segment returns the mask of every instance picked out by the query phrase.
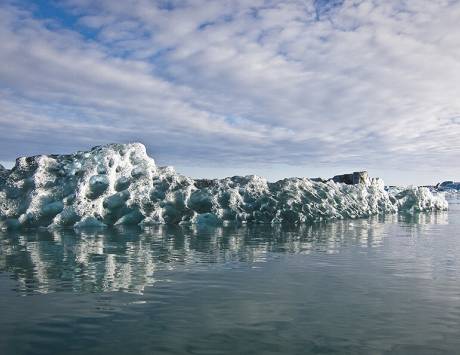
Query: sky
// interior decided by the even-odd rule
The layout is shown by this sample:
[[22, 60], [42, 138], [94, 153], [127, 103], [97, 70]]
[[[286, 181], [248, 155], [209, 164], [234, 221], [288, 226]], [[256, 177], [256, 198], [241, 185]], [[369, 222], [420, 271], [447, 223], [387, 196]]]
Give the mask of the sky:
[[0, 7], [0, 161], [9, 166], [18, 156], [71, 152], [110, 142], [142, 142], [158, 164], [175, 166], [177, 171], [196, 177], [217, 177], [253, 173], [273, 180], [289, 176], [325, 177], [358, 170], [368, 170], [372, 176], [380, 176], [389, 184], [429, 184], [445, 180], [460, 180], [460, 2], [449, 0], [272, 0], [125, 0], [52, 0], [30, 1], [1, 0]]

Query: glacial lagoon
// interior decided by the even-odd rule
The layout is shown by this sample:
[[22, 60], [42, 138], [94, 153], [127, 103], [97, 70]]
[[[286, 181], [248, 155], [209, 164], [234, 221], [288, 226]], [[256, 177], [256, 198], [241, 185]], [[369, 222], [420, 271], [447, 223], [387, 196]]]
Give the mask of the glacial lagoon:
[[298, 226], [278, 225], [256, 225], [243, 227], [157, 226], [146, 228], [65, 229], [53, 230], [38, 229], [0, 232], [0, 354], [17, 354], [262, 354], [278, 353], [289, 354], [452, 354], [460, 349], [460, 207], [458, 198], [449, 202], [449, 211], [403, 215], [393, 214], [362, 219], [336, 221]]

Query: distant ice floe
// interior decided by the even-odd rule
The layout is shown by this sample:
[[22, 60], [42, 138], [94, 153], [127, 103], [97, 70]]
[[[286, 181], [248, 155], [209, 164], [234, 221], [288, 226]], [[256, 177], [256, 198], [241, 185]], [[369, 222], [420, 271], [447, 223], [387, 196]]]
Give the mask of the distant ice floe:
[[453, 190], [460, 191], [460, 182], [448, 181], [444, 181], [436, 186], [436, 189], [440, 191], [448, 191]]
[[236, 176], [223, 179], [205, 180], [195, 180], [177, 173], [170, 167], [158, 167], [140, 143], [126, 144], [112, 144], [94, 147], [89, 151], [82, 151], [69, 155], [46, 155], [18, 158], [12, 170], [0, 168], [0, 227], [6, 229], [45, 227], [102, 227], [115, 225], [196, 224], [216, 225], [258, 223], [291, 223], [296, 224], [334, 219], [357, 218], [386, 213], [447, 210], [448, 204], [443, 195], [422, 187], [413, 187], [396, 191], [386, 191], [382, 180], [361, 175], [342, 175], [329, 180], [301, 178], [288, 178], [272, 183], [258, 176]]
[[448, 201], [455, 201], [457, 204], [460, 198], [460, 182], [449, 181], [445, 181], [441, 183], [440, 183], [433, 187], [434, 190], [444, 192], [445, 196]]

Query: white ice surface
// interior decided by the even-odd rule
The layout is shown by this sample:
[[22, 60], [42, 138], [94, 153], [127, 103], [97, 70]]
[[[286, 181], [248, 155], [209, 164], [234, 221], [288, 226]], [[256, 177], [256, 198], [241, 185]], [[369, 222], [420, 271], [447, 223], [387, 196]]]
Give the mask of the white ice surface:
[[377, 178], [355, 185], [348, 185], [331, 181], [323, 182], [314, 181], [307, 178], [290, 178], [271, 183], [258, 176], [238, 176], [216, 180], [194, 180], [176, 173], [172, 167], [158, 167], [140, 143], [127, 144], [111, 144], [68, 155], [45, 155], [26, 158], [18, 158], [13, 170], [0, 170], [0, 228], [52, 227], [66, 226], [83, 227], [96, 227], [129, 224], [149, 225], [154, 224], [205, 224], [216, 225], [234, 223], [302, 223], [333, 219], [356, 218], [385, 213], [446, 210], [449, 205], [442, 194], [434, 194], [426, 188], [416, 187], [390, 192], [385, 191], [383, 181]]

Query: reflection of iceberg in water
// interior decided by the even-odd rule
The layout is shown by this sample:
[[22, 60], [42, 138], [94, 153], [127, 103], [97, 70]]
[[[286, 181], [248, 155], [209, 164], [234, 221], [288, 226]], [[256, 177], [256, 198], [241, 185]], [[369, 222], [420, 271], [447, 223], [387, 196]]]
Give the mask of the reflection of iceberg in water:
[[155, 226], [149, 229], [128, 229], [98, 230], [78, 232], [73, 230], [20, 232], [0, 234], [0, 271], [9, 271], [17, 279], [20, 293], [27, 293], [36, 291], [45, 293], [62, 291], [81, 292], [124, 291], [142, 293], [145, 287], [153, 284], [161, 271], [190, 269], [211, 263], [218, 267], [227, 267], [239, 262], [257, 263], [265, 261], [275, 253], [291, 253], [300, 254], [321, 253], [336, 254], [349, 245], [356, 245], [364, 248], [381, 247], [388, 232], [387, 226], [401, 223], [417, 231], [438, 224], [448, 223], [447, 213], [435, 213], [404, 216], [393, 215], [359, 220], [297, 226], [278, 226], [226, 227], [212, 228]]
[[408, 214], [399, 216], [399, 220], [402, 222], [409, 223], [420, 228], [425, 228], [431, 225], [448, 224], [448, 218], [449, 214], [445, 211], [439, 211], [435, 213], [426, 213]]

